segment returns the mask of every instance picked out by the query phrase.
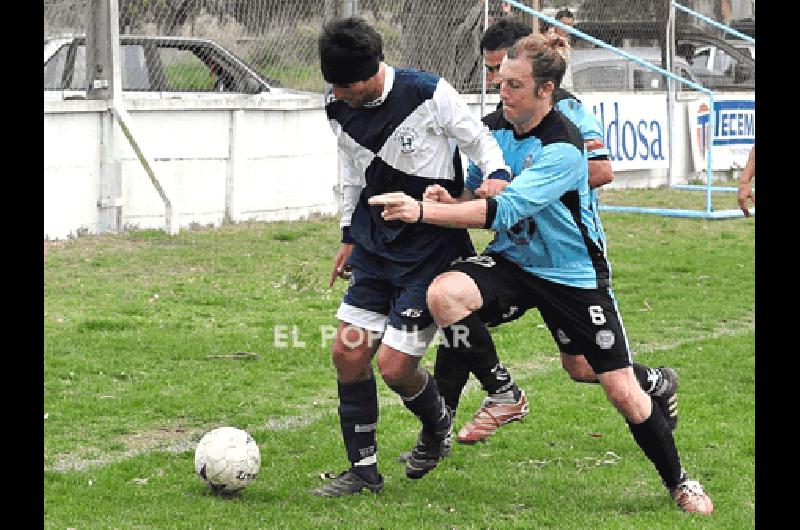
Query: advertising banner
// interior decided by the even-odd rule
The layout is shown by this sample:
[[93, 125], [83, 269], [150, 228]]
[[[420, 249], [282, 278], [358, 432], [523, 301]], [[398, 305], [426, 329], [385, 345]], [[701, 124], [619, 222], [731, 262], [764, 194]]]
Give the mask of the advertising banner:
[[604, 131], [605, 143], [610, 151], [610, 158], [614, 171], [667, 168], [669, 163], [669, 137], [667, 123], [667, 101], [665, 95], [639, 95], [612, 93], [607, 94], [593, 93], [578, 97], [587, 109], [594, 114]]
[[[755, 103], [753, 94], [739, 96], [717, 96], [714, 101], [715, 129], [713, 137], [712, 170], [726, 170], [744, 167], [755, 138]], [[703, 171], [707, 169], [707, 158], [710, 142], [710, 117], [708, 99], [688, 102], [687, 109], [694, 171]]]

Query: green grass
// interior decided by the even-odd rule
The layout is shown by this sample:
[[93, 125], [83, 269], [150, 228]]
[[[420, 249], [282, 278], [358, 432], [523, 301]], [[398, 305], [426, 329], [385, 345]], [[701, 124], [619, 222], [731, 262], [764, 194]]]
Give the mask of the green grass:
[[[45, 528], [607, 528], [749, 528], [754, 526], [754, 219], [708, 221], [607, 213], [603, 215], [614, 273], [614, 287], [635, 357], [644, 364], [676, 366], [681, 375], [680, 422], [675, 435], [684, 467], [704, 484], [715, 502], [716, 513], [706, 519], [681, 513], [668, 498], [652, 465], [644, 458], [619, 415], [607, 403], [599, 386], [572, 383], [560, 367], [555, 346], [536, 312], [493, 331], [502, 358], [531, 399], [531, 416], [500, 430], [486, 445], [460, 446], [434, 472], [419, 481], [410, 481], [394, 457], [412, 446], [418, 426], [396, 396], [380, 381], [379, 459], [387, 485], [381, 495], [319, 500], [308, 492], [321, 483], [320, 474], [337, 472], [347, 467], [338, 424], [335, 376], [323, 327], [332, 326], [345, 283], [327, 289], [331, 261], [338, 244], [337, 220], [319, 219], [288, 223], [256, 223], [184, 231], [172, 238], [156, 230], [80, 237], [51, 246], [45, 269]], [[260, 477], [235, 499], [216, 498], [193, 472], [193, 447], [205, 431], [225, 424], [249, 430], [262, 450]], [[484, 394], [471, 381], [455, 421], [459, 426], [471, 416]], [[276, 347], [275, 326], [283, 326], [288, 347]], [[474, 231], [477, 246], [485, 245], [489, 233]], [[434, 357], [430, 351], [423, 361], [430, 367]], [[257, 354], [236, 358], [237, 351]]]

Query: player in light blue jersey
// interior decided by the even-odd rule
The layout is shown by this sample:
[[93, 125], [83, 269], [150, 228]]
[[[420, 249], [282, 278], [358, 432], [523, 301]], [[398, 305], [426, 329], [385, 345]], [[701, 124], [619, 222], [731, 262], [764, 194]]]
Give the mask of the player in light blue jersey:
[[[473, 346], [468, 353], [457, 347], [451, 329], [442, 330], [446, 339], [438, 347], [434, 376], [447, 405], [455, 411], [471, 371], [488, 394], [474, 416], [458, 430], [456, 438], [460, 443], [468, 444], [487, 440], [502, 426], [525, 418], [530, 413], [526, 393], [516, 385], [510, 372], [501, 362], [490, 341], [485, 338], [488, 334], [483, 325], [477, 322], [468, 331], [468, 336], [474, 337]], [[601, 125], [591, 112], [573, 94], [557, 86], [554, 92], [555, 107], [574, 123], [580, 131], [588, 157], [589, 204], [592, 212], [598, 212], [598, 199], [596, 189], [613, 181], [613, 172]], [[487, 71], [488, 86], [499, 85], [498, 69], [507, 51], [517, 40], [531, 34], [530, 27], [518, 20], [505, 18], [490, 26], [483, 35], [480, 45]], [[644, 391], [653, 397], [666, 416], [670, 427], [674, 432], [678, 421], [677, 398], [677, 374], [674, 369], [665, 367], [652, 368], [640, 363], [633, 363], [633, 370]], [[471, 164], [466, 183], [467, 192], [461, 198], [486, 197], [494, 195], [506, 184], [501, 180], [485, 179], [477, 167]], [[598, 383], [597, 377], [583, 355], [561, 352], [562, 365], [572, 379], [579, 382]], [[501, 100], [496, 110], [482, 119], [496, 135], [502, 135], [507, 122], [503, 116]], [[541, 44], [556, 48], [560, 53], [566, 47], [563, 37], [551, 34]], [[600, 217], [595, 215], [592, 221], [602, 230]], [[525, 161], [516, 161], [517, 170]]]
[[441, 202], [421, 202], [399, 191], [370, 198], [369, 204], [383, 205], [383, 219], [453, 227], [493, 229], [495, 238], [484, 253], [455, 264], [450, 270], [438, 276], [428, 288], [427, 301], [435, 322], [440, 326], [467, 325], [467, 320], [477, 318], [488, 323], [500, 323], [513, 319], [532, 308], [537, 308], [561, 352], [585, 355], [612, 405], [622, 414], [635, 440], [656, 469], [672, 498], [683, 511], [711, 515], [714, 505], [698, 481], [689, 479], [681, 464], [673, 434], [660, 407], [644, 392], [634, 374], [628, 342], [611, 285], [610, 267], [606, 255], [605, 236], [591, 205], [584, 140], [578, 128], [553, 106], [553, 94], [564, 73], [565, 63], [558, 51], [543, 44], [548, 38], [535, 34], [516, 42], [500, 65], [501, 95], [505, 124], [494, 132], [515, 177], [510, 183], [499, 184], [500, 192], [487, 198], [456, 202], [441, 187], [434, 194]]
[[334, 259], [330, 283], [346, 276], [345, 266], [351, 267], [350, 282], [337, 312], [338, 327], [331, 353], [337, 374], [340, 426], [350, 468], [314, 490], [315, 495], [333, 497], [383, 489], [383, 478], [378, 471], [376, 433], [379, 412], [376, 383], [372, 367], [373, 356], [385, 383], [402, 398], [402, 402], [423, 424], [406, 466], [406, 475], [414, 480], [426, 475], [449, 452], [452, 415], [439, 394], [435, 379], [418, 363], [437, 331], [425, 299], [428, 284], [457, 258], [475, 254], [466, 229], [386, 221], [381, 216], [381, 208], [369, 205], [368, 198], [389, 191], [401, 191], [421, 200], [424, 190], [432, 184], [459, 194], [463, 188], [463, 173], [459, 149], [476, 162], [485, 174], [509, 180], [510, 176], [497, 142], [450, 84], [435, 74], [408, 68], [395, 68], [383, 62], [381, 35], [360, 18], [335, 20], [325, 26], [319, 38], [320, 64], [324, 79], [332, 86], [326, 97], [326, 114], [336, 138], [343, 170], [342, 244]]

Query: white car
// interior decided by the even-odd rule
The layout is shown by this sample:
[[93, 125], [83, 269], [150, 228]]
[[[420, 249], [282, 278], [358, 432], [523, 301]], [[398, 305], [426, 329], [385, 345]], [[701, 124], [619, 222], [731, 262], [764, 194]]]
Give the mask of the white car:
[[[320, 94], [297, 91], [280, 87], [277, 82], [267, 79], [229, 51], [209, 39], [177, 37], [131, 36], [120, 36], [120, 52], [122, 89], [124, 93], [135, 93], [141, 96], [153, 95], [173, 97], [206, 93], [222, 93], [243, 94], [273, 98], [305, 96], [319, 98]], [[86, 96], [86, 41], [84, 36], [65, 37], [46, 39], [44, 43], [44, 90], [46, 99], [79, 99]]]

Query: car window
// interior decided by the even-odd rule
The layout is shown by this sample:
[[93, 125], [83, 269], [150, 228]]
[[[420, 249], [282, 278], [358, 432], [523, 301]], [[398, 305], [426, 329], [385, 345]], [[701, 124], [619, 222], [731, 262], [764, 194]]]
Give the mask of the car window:
[[73, 73], [68, 89], [77, 90], [86, 90], [86, 49], [85, 45], [79, 45], [75, 47], [75, 56], [74, 60]]
[[[150, 83], [146, 63], [144, 49], [142, 45], [121, 45], [120, 50], [120, 58], [122, 66], [121, 79], [124, 90], [150, 90]], [[77, 45], [76, 49], [72, 79], [68, 88], [74, 90], [86, 90], [86, 45]]]
[[693, 68], [707, 68], [710, 54], [710, 48], [703, 48], [698, 50], [697, 50], [691, 60], [691, 64]]
[[204, 61], [192, 50], [158, 46], [157, 51], [164, 68], [167, 90], [171, 91], [186, 92], [200, 91], [204, 92], [221, 90], [223, 74], [208, 58]]
[[660, 90], [664, 89], [666, 78], [659, 73], [654, 71], [642, 69], [635, 69], [633, 73], [634, 85], [634, 91], [647, 91]]
[[69, 45], [65, 43], [44, 65], [44, 89], [47, 90], [60, 89], [63, 78], [66, 59], [69, 49]]
[[147, 64], [144, 46], [137, 44], [135, 45], [122, 45], [120, 48], [120, 59], [123, 67], [122, 74], [122, 80], [123, 90], [138, 90], [145, 91], [151, 89], [150, 77], [147, 68]]
[[626, 89], [626, 74], [624, 66], [614, 66], [603, 65], [599, 66], [586, 68], [573, 72], [573, 85], [577, 91], [621, 91]]
[[715, 73], [722, 74], [724, 73], [736, 63], [735, 59], [734, 59], [729, 55], [721, 49], [717, 49], [714, 57], [713, 70]]

